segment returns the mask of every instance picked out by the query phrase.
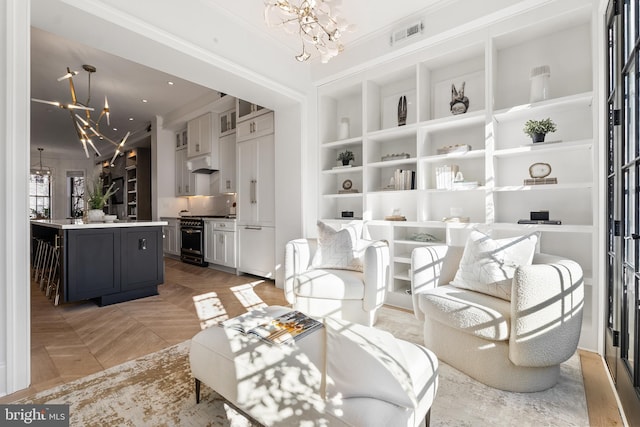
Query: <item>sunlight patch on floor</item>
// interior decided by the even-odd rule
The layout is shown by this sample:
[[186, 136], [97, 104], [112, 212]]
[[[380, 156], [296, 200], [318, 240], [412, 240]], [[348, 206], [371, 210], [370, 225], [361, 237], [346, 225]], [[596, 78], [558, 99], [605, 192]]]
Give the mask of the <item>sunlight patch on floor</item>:
[[205, 329], [229, 318], [229, 316], [223, 304], [215, 292], [210, 292], [203, 294], [194, 296], [193, 300], [197, 315], [200, 322], [201, 329]]
[[254, 309], [268, 306], [255, 292], [253, 288], [258, 285], [265, 282], [264, 280], [259, 280], [251, 282], [230, 288], [230, 289], [241, 304], [249, 311]]

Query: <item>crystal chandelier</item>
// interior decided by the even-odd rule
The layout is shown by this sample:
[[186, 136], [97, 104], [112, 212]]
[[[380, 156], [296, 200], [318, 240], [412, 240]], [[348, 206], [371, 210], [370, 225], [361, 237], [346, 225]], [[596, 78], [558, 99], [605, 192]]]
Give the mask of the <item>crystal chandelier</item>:
[[107, 125], [110, 125], [110, 111], [106, 95], [104, 105], [97, 119], [93, 119], [91, 113], [95, 109], [89, 106], [91, 98], [91, 75], [97, 71], [95, 66], [85, 64], [81, 67], [88, 73], [88, 97], [86, 103], [78, 102], [73, 81], [73, 77], [79, 73], [78, 71], [72, 71], [68, 66], [66, 74], [58, 78], [58, 81], [68, 80], [71, 94], [71, 103], [66, 103], [32, 98], [32, 101], [52, 105], [68, 111], [72, 121], [72, 125], [84, 150], [86, 157], [89, 158], [89, 153], [87, 145], [91, 147], [99, 157], [101, 155], [90, 137], [96, 137], [101, 140], [105, 140], [116, 146], [115, 153], [111, 162], [112, 163], [120, 152], [131, 132], [129, 132], [118, 142], [114, 141], [103, 134], [100, 130], [100, 123], [103, 118], [106, 118]]
[[326, 63], [343, 50], [343, 46], [340, 42], [341, 35], [346, 32], [354, 30], [354, 25], [349, 25], [342, 17], [338, 16], [338, 8], [342, 0], [265, 0], [265, 20], [268, 26], [281, 26], [287, 33], [298, 34], [301, 40], [302, 52], [295, 57], [298, 61], [303, 62], [309, 59], [311, 55], [307, 50], [306, 46], [311, 45], [319, 52], [322, 63]]

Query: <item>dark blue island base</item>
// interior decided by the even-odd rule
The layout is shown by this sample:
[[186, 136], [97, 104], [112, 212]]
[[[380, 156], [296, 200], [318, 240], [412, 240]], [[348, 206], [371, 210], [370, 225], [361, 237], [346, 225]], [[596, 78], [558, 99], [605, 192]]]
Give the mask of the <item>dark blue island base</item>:
[[69, 302], [93, 299], [98, 305], [102, 306], [159, 294], [157, 286], [164, 282], [163, 237], [162, 226], [154, 223], [125, 223], [121, 225], [101, 226], [97, 224], [87, 224], [83, 227], [55, 227], [50, 223], [42, 224], [37, 221], [32, 221], [32, 231], [33, 247], [42, 240], [55, 247], [59, 255], [59, 286], [62, 302]]

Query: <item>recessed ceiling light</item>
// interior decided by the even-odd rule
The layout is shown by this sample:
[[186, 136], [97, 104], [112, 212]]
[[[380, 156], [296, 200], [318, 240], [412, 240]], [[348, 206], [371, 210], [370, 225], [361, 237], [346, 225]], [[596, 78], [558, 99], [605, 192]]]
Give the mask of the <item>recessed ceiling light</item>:
[[170, 81], [166, 82], [170, 85], [174, 85], [174, 82]]
[[135, 118], [131, 117], [130, 116], [129, 121], [133, 121], [134, 119]]
[[113, 131], [117, 131], [118, 129], [114, 127], [113, 130]]
[[147, 103], [149, 101], [146, 99], [142, 99], [143, 104], [144, 103]]

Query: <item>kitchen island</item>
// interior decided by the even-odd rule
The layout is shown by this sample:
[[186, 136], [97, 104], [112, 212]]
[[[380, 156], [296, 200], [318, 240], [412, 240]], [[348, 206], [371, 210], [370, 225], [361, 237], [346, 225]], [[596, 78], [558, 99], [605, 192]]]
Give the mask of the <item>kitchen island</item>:
[[49, 249], [54, 248], [58, 255], [59, 287], [60, 301], [69, 302], [93, 299], [101, 306], [158, 294], [157, 285], [164, 283], [163, 239], [162, 226], [167, 225], [167, 221], [146, 221], [86, 222], [76, 219], [62, 220], [31, 220], [32, 247], [35, 251], [39, 242], [45, 242]]

